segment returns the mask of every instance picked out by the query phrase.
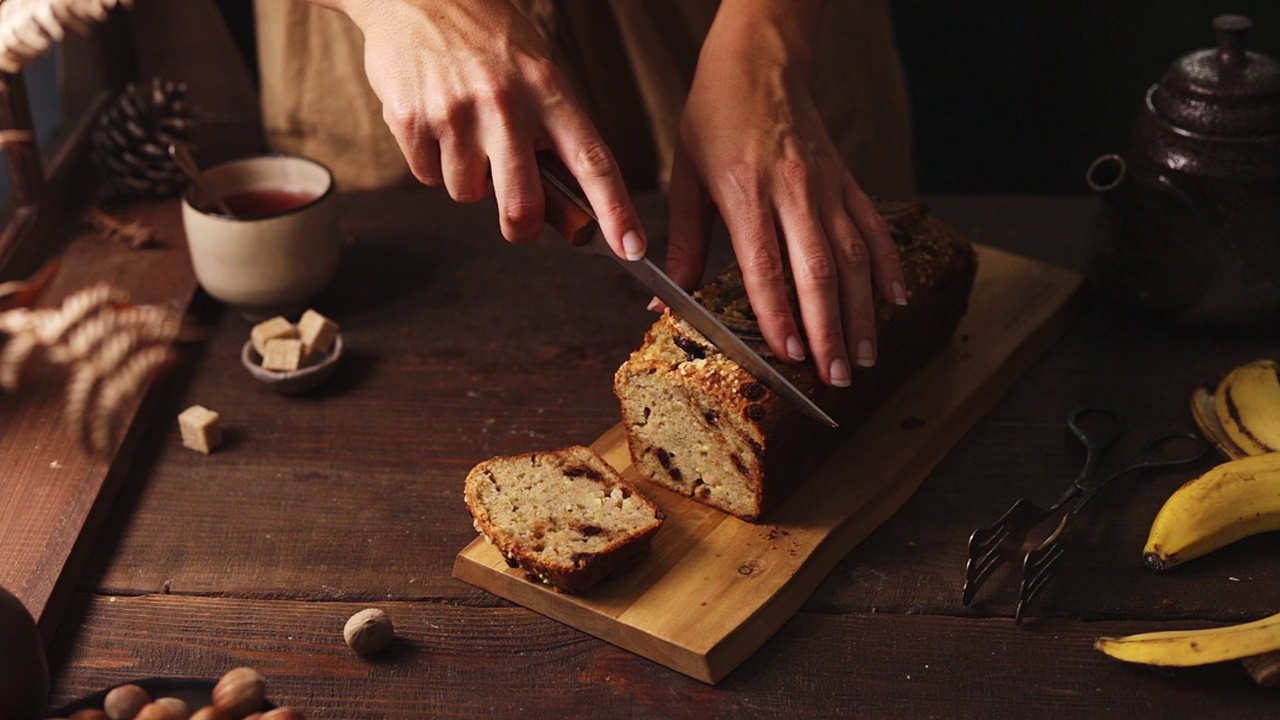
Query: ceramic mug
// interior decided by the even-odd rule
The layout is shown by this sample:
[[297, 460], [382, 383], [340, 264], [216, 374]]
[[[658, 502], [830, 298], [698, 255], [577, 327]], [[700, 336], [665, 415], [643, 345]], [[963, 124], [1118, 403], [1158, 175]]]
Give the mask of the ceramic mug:
[[204, 170], [206, 185], [230, 207], [231, 214], [215, 209], [194, 185], [183, 196], [183, 222], [196, 279], [209, 295], [236, 308], [244, 318], [255, 321], [278, 315], [293, 315], [304, 309], [308, 299], [326, 285], [336, 271], [340, 247], [335, 182], [331, 172], [321, 163], [299, 156], [272, 154], [232, 160]]

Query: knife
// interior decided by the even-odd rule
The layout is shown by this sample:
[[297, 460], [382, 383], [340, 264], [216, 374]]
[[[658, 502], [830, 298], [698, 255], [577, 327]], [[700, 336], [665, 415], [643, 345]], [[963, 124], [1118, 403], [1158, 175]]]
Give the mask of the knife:
[[767, 387], [790, 402], [806, 415], [832, 427], [838, 427], [836, 422], [757, 353], [652, 262], [646, 258], [630, 261], [617, 255], [608, 245], [600, 231], [597, 217], [577, 182], [559, 159], [551, 151], [538, 151], [537, 156], [544, 191], [546, 222], [572, 245], [586, 251], [613, 258], [630, 274], [641, 282], [675, 313], [699, 331], [722, 352]]

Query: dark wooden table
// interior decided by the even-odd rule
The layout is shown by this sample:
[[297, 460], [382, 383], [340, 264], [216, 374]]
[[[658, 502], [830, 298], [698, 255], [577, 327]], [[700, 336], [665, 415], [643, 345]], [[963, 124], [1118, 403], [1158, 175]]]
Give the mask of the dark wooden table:
[[[449, 575], [454, 555], [475, 537], [460, 492], [466, 470], [490, 456], [590, 442], [619, 420], [611, 376], [651, 323], [646, 293], [610, 264], [550, 242], [510, 248], [498, 237], [491, 204], [457, 207], [435, 192], [344, 197], [348, 245], [339, 275], [313, 306], [341, 322], [349, 353], [333, 382], [310, 396], [283, 397], [252, 381], [237, 360], [250, 325], [235, 314], [197, 301], [215, 332], [162, 387], [121, 488], [51, 643], [55, 706], [123, 680], [153, 676], [215, 677], [232, 666], [254, 665], [269, 678], [271, 698], [319, 718], [448, 717], [1276, 717], [1277, 692], [1257, 688], [1237, 663], [1175, 671], [1124, 665], [1091, 648], [1099, 635], [1251, 620], [1280, 611], [1279, 537], [1258, 536], [1163, 575], [1150, 573], [1139, 557], [1151, 519], [1167, 494], [1210, 464], [1110, 485], [1083, 515], [1073, 555], [1022, 626], [1013, 624], [1013, 572], [1000, 572], [971, 608], [960, 603], [967, 536], [1025, 494], [1045, 503], [1055, 498], [1083, 462], [1081, 448], [1063, 427], [1067, 411], [1082, 403], [1105, 403], [1129, 421], [1131, 445], [1155, 431], [1191, 425], [1187, 399], [1193, 386], [1244, 360], [1280, 354], [1274, 335], [1224, 338], [1164, 328], [1128, 318], [1102, 302], [1086, 301], [1081, 317], [956, 446], [903, 509], [843, 560], [805, 605], [764, 647], [714, 688], [460, 583]], [[980, 242], [1079, 268], [1086, 257], [1092, 204], [1085, 198], [973, 198], [933, 198], [934, 212]], [[363, 660], [345, 646], [340, 633], [347, 616], [375, 604], [395, 619], [399, 640], [382, 655]], [[208, 457], [182, 448], [174, 417], [195, 402], [221, 412], [228, 441]], [[641, 202], [654, 233], [666, 223], [658, 197]]]

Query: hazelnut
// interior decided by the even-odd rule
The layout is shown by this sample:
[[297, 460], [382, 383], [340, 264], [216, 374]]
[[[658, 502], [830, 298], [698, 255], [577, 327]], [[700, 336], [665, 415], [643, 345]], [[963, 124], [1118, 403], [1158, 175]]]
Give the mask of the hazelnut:
[[212, 692], [212, 700], [214, 705], [235, 717], [242, 717], [252, 712], [260, 710], [265, 702], [265, 678], [253, 668], [241, 667], [229, 671], [218, 681]]
[[110, 720], [132, 720], [143, 707], [152, 702], [152, 698], [146, 690], [135, 684], [124, 684], [116, 687], [109, 691], [104, 700], [104, 710]]
[[188, 720], [234, 720], [227, 711], [212, 705], [198, 709]]
[[134, 720], [187, 720], [187, 715], [175, 708], [171, 705], [157, 702], [153, 702], [141, 708]]
[[82, 709], [72, 714], [69, 720], [108, 720], [108, 716], [104, 711], [96, 709]]
[[268, 711], [261, 716], [261, 720], [305, 720], [305, 716], [300, 711], [287, 707], [283, 707]]
[[155, 700], [155, 704], [162, 705], [172, 710], [176, 717], [180, 717], [183, 720], [188, 720], [192, 712], [190, 706], [184, 701], [175, 697], [163, 697]]
[[346, 643], [356, 652], [362, 655], [366, 655], [378, 652], [386, 648], [394, 639], [394, 628], [388, 615], [382, 610], [375, 608], [369, 608], [354, 614], [345, 624], [343, 633]]

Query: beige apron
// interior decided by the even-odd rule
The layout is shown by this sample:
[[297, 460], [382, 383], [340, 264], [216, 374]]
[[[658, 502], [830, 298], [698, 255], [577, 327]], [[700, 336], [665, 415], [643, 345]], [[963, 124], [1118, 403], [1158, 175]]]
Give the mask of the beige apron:
[[[695, 68], [699, 48], [714, 16], [717, 0], [513, 0], [546, 34], [560, 65], [569, 73], [583, 102], [618, 159], [629, 182], [635, 188], [663, 187], [669, 175], [680, 111]], [[267, 142], [273, 149], [311, 155], [332, 167], [343, 189], [382, 187], [409, 182], [413, 179], [394, 139], [382, 120], [380, 105], [369, 86], [363, 68], [363, 38], [346, 16], [299, 0], [257, 0], [256, 9], [263, 120]], [[888, 199], [912, 196], [911, 135], [904, 75], [893, 38], [887, 0], [832, 0], [823, 19], [814, 80], [815, 99], [838, 148], [861, 185], [871, 194]]]

